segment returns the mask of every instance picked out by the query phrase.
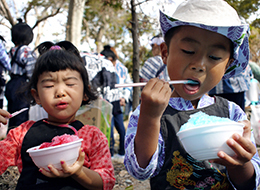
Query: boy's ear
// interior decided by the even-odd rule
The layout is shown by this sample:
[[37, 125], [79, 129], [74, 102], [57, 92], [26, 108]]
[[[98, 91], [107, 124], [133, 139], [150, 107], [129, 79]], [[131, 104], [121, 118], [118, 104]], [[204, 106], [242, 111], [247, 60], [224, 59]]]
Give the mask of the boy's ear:
[[225, 70], [227, 70], [230, 65], [234, 60], [234, 58], [230, 58], [226, 66]]
[[36, 103], [39, 105], [41, 104], [38, 93], [36, 89], [31, 89], [31, 93], [34, 98]]
[[165, 42], [164, 41], [161, 45], [160, 43], [161, 55], [162, 59], [164, 64], [167, 64], [168, 50], [167, 46]]

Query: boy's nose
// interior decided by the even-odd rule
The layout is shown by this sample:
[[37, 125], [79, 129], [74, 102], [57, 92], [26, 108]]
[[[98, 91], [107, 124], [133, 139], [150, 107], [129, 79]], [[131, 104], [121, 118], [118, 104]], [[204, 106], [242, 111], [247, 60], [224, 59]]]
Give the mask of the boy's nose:
[[205, 71], [205, 64], [203, 59], [199, 59], [201, 60], [197, 60], [192, 63], [190, 67], [191, 69], [198, 72], [202, 72]]

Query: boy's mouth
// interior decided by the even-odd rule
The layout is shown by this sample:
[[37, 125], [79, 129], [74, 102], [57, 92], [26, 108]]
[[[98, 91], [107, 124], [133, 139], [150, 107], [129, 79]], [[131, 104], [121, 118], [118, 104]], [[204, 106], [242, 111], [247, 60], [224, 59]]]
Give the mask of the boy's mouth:
[[186, 84], [184, 85], [184, 89], [185, 88], [187, 93], [192, 94], [194, 94], [199, 90], [200, 86], [200, 82], [195, 80], [190, 79], [188, 80], [192, 81], [192, 83]]

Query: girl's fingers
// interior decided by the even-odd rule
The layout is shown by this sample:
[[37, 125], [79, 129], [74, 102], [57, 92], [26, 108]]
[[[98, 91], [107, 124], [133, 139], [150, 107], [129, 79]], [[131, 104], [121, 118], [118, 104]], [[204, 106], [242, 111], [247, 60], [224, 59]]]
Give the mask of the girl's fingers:
[[0, 110], [0, 115], [3, 117], [10, 118], [10, 113], [8, 111], [1, 109]]
[[64, 161], [62, 159], [60, 163], [62, 168], [63, 169], [59, 170], [57, 169], [51, 165], [48, 165], [48, 167], [49, 171], [44, 169], [45, 168], [40, 168], [39, 171], [44, 175], [51, 178], [60, 177], [66, 177], [70, 176], [78, 171], [82, 168], [83, 164], [84, 164], [85, 154], [82, 148], [79, 151], [79, 156], [77, 161], [71, 166], [67, 165], [68, 164]]

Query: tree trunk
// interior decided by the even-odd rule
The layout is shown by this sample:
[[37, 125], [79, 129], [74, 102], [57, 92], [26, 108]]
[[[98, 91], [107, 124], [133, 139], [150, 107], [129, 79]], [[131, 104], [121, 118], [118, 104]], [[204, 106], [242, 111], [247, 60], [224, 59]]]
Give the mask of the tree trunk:
[[[138, 35], [138, 24], [136, 10], [135, 4], [135, 0], [131, 0], [131, 5], [132, 23], [132, 30], [133, 48], [133, 81], [134, 83], [139, 82], [139, 64], [140, 66], [139, 59], [139, 54]], [[139, 102], [140, 91], [140, 87], [134, 87], [133, 92], [133, 102], [132, 106], [134, 111], [137, 106], [138, 106]]]
[[66, 40], [67, 40], [71, 42], [77, 47], [79, 47], [81, 38], [81, 30], [83, 14], [85, 2], [87, 0], [70, 0], [69, 7], [69, 11], [66, 29]]
[[101, 42], [104, 32], [104, 26], [100, 26], [99, 30], [97, 34], [97, 36], [95, 40], [96, 45], [97, 49], [96, 51], [98, 52], [96, 53], [100, 53], [103, 49], [103, 45], [102, 40]]

